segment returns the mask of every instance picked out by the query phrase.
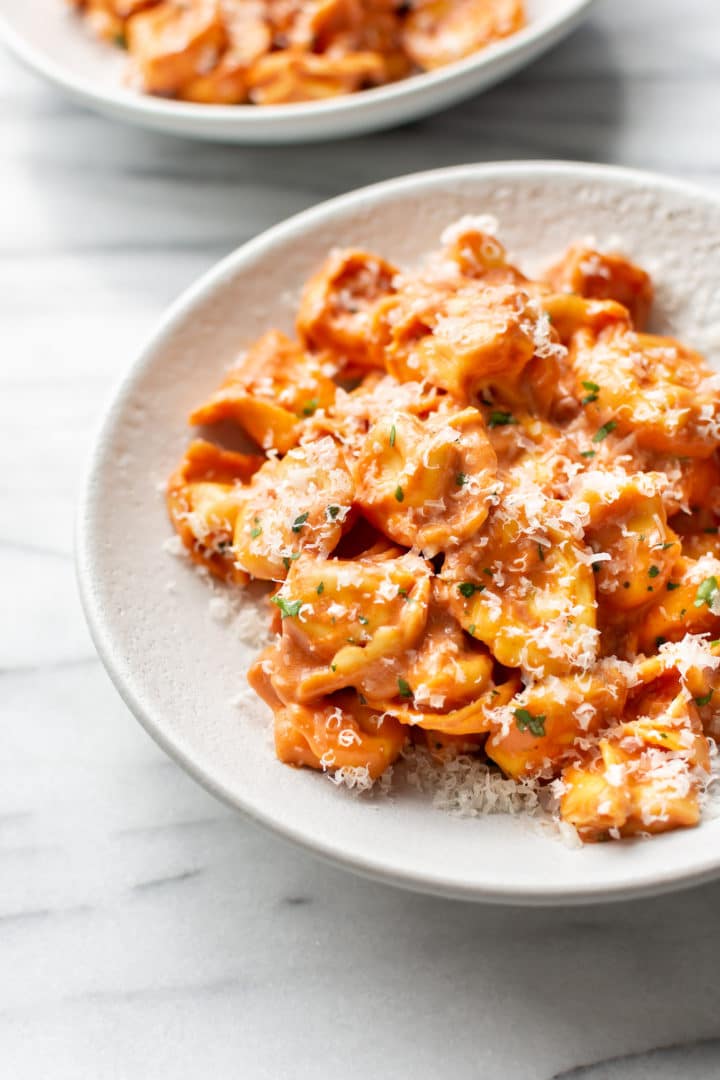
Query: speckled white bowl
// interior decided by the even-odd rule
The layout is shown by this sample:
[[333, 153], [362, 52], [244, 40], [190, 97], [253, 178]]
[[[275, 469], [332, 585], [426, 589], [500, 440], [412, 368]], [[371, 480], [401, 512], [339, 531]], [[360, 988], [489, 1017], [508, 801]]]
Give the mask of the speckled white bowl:
[[[210, 791], [282, 834], [353, 869], [408, 887], [465, 898], [539, 904], [595, 901], [663, 890], [711, 877], [720, 871], [720, 819], [654, 839], [570, 849], [520, 819], [500, 816], [461, 820], [432, 809], [426, 797], [410, 792], [388, 799], [357, 798], [316, 773], [286, 768], [274, 759], [267, 723], [254, 709], [231, 704], [244, 685], [244, 671], [255, 650], [239, 640], [233, 626], [210, 618], [207, 587], [183, 560], [173, 560], [161, 547], [172, 532], [157, 488], [178, 460], [190, 435], [183, 421], [191, 407], [211, 390], [238, 349], [272, 325], [290, 329], [297, 289], [333, 245], [362, 245], [405, 264], [435, 246], [442, 228], [465, 213], [493, 213], [500, 221], [502, 238], [524, 266], [546, 261], [575, 239], [594, 234], [600, 244], [617, 242], [654, 272], [659, 290], [655, 325], [707, 350], [717, 346], [720, 318], [720, 202], [701, 191], [660, 177], [598, 166], [552, 163], [512, 163], [461, 167], [406, 177], [346, 195], [294, 217], [245, 245], [207, 274], [172, 307], [114, 395], [95, 446], [80, 509], [77, 559], [84, 604], [97, 648], [124, 699], [152, 736]], [[258, 639], [266, 618], [257, 614]]]
[[585, 14], [592, 0], [527, 0], [528, 24], [524, 30], [462, 61], [379, 88], [324, 101], [258, 108], [251, 106], [201, 105], [151, 98], [123, 85], [125, 54], [95, 41], [61, 0], [0, 0], [0, 37], [28, 65], [77, 100], [101, 112], [145, 127], [185, 136], [241, 143], [283, 143], [344, 137], [413, 120], [456, 103], [496, 83], [532, 61], [567, 34]]

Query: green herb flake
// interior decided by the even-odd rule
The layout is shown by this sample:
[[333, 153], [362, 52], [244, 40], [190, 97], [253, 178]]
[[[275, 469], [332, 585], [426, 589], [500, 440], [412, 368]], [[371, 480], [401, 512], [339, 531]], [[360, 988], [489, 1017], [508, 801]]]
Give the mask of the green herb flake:
[[409, 595], [408, 590], [404, 589], [399, 589], [398, 595], [404, 599], [407, 600]]
[[282, 614], [282, 618], [291, 617], [297, 617], [302, 606], [302, 600], [288, 600], [279, 595], [272, 598], [271, 602], [279, 608]]
[[490, 414], [488, 424], [490, 428], [517, 424], [517, 421], [510, 412], [501, 410], [493, 410]]
[[338, 516], [340, 512], [340, 506], [334, 505], [330, 505], [326, 507], [326, 516], [328, 520], [335, 520]]
[[369, 619], [365, 616], [360, 614], [358, 622], [359, 621], [361, 625], [366, 626], [369, 624]]
[[399, 677], [398, 680], [398, 687], [400, 696], [404, 698], [408, 698], [412, 697], [412, 692], [410, 687], [407, 681], [403, 678]]
[[250, 537], [253, 539], [257, 539], [261, 535], [263, 530], [261, 526], [254, 526], [250, 531]]
[[694, 607], [699, 608], [704, 605], [711, 606], [718, 591], [718, 584], [717, 579], [714, 575], [707, 578], [699, 585], [694, 602]]
[[648, 576], [651, 578], [655, 578], [660, 574], [660, 570], [658, 566], [652, 565], [648, 571]]
[[318, 399], [314, 398], [307, 401], [302, 410], [304, 416], [308, 417], [313, 415], [317, 409], [319, 404]]
[[542, 545], [538, 543], [537, 546], [537, 550], [538, 556], [540, 561], [545, 562], [545, 554], [544, 549]]
[[457, 474], [455, 482], [458, 487], [463, 487], [468, 481], [467, 475], [462, 472]]
[[681, 583], [671, 581], [667, 583], [666, 587], [668, 591], [672, 591], [677, 589], [681, 587]]
[[667, 542], [659, 544], [653, 546], [653, 550], [659, 550], [663, 551], [667, 550], [673, 546], [676, 542], [672, 541], [671, 542]]
[[702, 696], [694, 698], [694, 701], [697, 706], [701, 707], [705, 706], [709, 704], [713, 696], [713, 691], [711, 688], [708, 693]]
[[321, 581], [318, 585], [316, 589], [316, 591], [317, 595], [321, 595], [324, 591], [325, 585], [324, 587], [324, 582]]
[[590, 403], [592, 403], [598, 400], [598, 394], [600, 390], [600, 386], [592, 381], [582, 381], [582, 387], [590, 392], [582, 398], [581, 404], [584, 406]]
[[617, 426], [617, 422], [614, 420], [610, 420], [599, 428], [597, 432], [593, 435], [592, 440], [593, 443], [598, 443], [604, 440]]
[[361, 705], [367, 705], [367, 700], [366, 698], [362, 693], [358, 692], [358, 699]]
[[333, 673], [335, 673], [337, 670], [337, 666], [335, 663], [331, 663], [330, 668]]
[[475, 624], [471, 624], [468, 628], [468, 632], [470, 636], [474, 636], [475, 634], [476, 626]]
[[288, 556], [284, 556], [282, 561], [286, 570], [290, 570], [290, 564], [300, 558], [300, 552], [296, 553], [293, 553]]
[[404, 492], [401, 486], [398, 485], [395, 491], [395, 499], [401, 504], [404, 500]]
[[299, 533], [304, 525], [307, 521], [309, 517], [309, 513], [305, 512], [297, 517], [293, 522], [292, 527], [292, 531], [295, 533]]
[[545, 715], [534, 716], [526, 708], [518, 708], [513, 711], [519, 732], [524, 732], [528, 730], [536, 737], [545, 736]]
[[389, 443], [391, 448], [395, 446], [396, 438], [396, 426], [393, 424], [390, 430]]
[[596, 455], [596, 451], [592, 450], [580, 451], [580, 456], [584, 458], [591, 458]]
[[484, 590], [485, 586], [483, 585], [478, 586], [471, 582], [465, 582], [458, 584], [458, 590], [462, 596], [469, 598], [473, 596], [475, 592], [480, 592]]

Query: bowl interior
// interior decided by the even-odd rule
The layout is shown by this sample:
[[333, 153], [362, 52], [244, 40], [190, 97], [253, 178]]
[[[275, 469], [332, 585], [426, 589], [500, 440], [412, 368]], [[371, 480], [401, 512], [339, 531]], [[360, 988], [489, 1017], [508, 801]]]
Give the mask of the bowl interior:
[[171, 532], [159, 489], [190, 437], [183, 417], [213, 387], [238, 351], [271, 325], [290, 330], [300, 285], [332, 246], [362, 245], [408, 265], [437, 244], [442, 228], [467, 212], [495, 214], [503, 241], [522, 266], [532, 268], [550, 260], [572, 241], [592, 235], [601, 246], [618, 245], [652, 271], [658, 288], [655, 326], [711, 353], [720, 343], [720, 204], [700, 192], [643, 175], [591, 166], [526, 164], [464, 167], [388, 182], [315, 208], [261, 236], [224, 261], [176, 304], [116, 394], [95, 449], [80, 518], [78, 565], [86, 607], [98, 648], [126, 700], [154, 737], [212, 791], [285, 834], [358, 869], [416, 887], [453, 895], [524, 902], [597, 899], [657, 889], [714, 873], [720, 861], [720, 822], [708, 819], [700, 828], [655, 839], [570, 849], [522, 819], [499, 815], [462, 820], [432, 809], [427, 797], [410, 791], [392, 798], [357, 798], [317, 774], [283, 767], [274, 759], [266, 709], [244, 694], [244, 672], [264, 632], [265, 617], [249, 598], [227, 622], [213, 617], [207, 585], [182, 561], [162, 549]]

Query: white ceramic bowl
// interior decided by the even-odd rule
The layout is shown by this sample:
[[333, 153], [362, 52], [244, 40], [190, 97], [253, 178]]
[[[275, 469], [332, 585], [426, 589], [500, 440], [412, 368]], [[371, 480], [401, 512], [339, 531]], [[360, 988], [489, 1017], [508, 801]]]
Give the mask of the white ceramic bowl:
[[[525, 266], [549, 260], [573, 240], [594, 234], [600, 244], [618, 242], [653, 271], [659, 288], [655, 325], [701, 347], [720, 341], [720, 202], [699, 190], [658, 177], [611, 168], [561, 163], [510, 163], [460, 167], [410, 176], [355, 192], [306, 211], [246, 244], [206, 275], [172, 307], [113, 397], [94, 449], [79, 516], [78, 568], [85, 607], [98, 650], [125, 701], [152, 736], [207, 789], [280, 833], [351, 868], [413, 888], [472, 899], [544, 904], [602, 900], [662, 890], [715, 875], [720, 869], [720, 819], [651, 840], [569, 848], [520, 819], [503, 816], [459, 820], [432, 808], [426, 797], [409, 791], [390, 800], [357, 798], [318, 773], [285, 767], [275, 760], [267, 725], [230, 703], [244, 685], [244, 669], [255, 651], [240, 642], [231, 628], [210, 618], [207, 587], [183, 560], [173, 560], [161, 547], [172, 532], [157, 488], [178, 460], [190, 436], [183, 418], [213, 388], [237, 351], [271, 325], [290, 330], [298, 288], [334, 244], [361, 245], [406, 264], [437, 245], [442, 228], [465, 213], [493, 213], [500, 221], [502, 239]], [[267, 616], [258, 613], [258, 636]]]
[[186, 136], [243, 143], [282, 143], [342, 137], [399, 124], [439, 110], [483, 90], [521, 68], [565, 36], [583, 17], [592, 0], [527, 0], [529, 25], [517, 34], [455, 64], [387, 86], [320, 102], [267, 107], [198, 105], [152, 98], [123, 86], [124, 53], [94, 40], [61, 0], [0, 0], [0, 36], [27, 64], [76, 99], [99, 111], [146, 127]]

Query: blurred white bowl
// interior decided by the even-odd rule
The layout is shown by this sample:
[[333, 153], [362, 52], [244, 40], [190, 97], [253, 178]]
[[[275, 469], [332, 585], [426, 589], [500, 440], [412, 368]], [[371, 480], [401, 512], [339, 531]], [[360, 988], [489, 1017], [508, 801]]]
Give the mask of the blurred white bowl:
[[277, 106], [249, 106], [197, 105], [147, 96], [122, 85], [126, 54], [96, 40], [62, 0], [0, 0], [0, 37], [27, 64], [77, 100], [101, 112], [149, 128], [185, 136], [241, 143], [283, 143], [344, 137], [409, 121], [447, 107], [492, 85], [523, 67], [566, 35], [584, 16], [592, 0], [527, 0], [528, 26], [518, 33], [459, 62], [385, 86], [324, 101]]
[[[436, 246], [443, 227], [467, 213], [491, 213], [499, 219], [501, 237], [524, 267], [551, 260], [572, 241], [594, 233], [601, 246], [620, 238], [624, 248], [652, 270], [659, 290], [655, 326], [700, 347], [720, 341], [720, 201], [689, 186], [646, 174], [585, 164], [513, 163], [461, 167], [410, 176], [361, 190], [314, 208], [266, 232], [225, 259], [176, 302], [130, 370], [111, 403], [94, 450], [79, 517], [78, 567], [85, 608], [98, 650], [126, 702], [154, 738], [207, 789], [284, 835], [351, 868], [409, 887], [471, 899], [537, 903], [595, 901], [663, 890], [716, 875], [720, 870], [720, 820], [707, 820], [698, 828], [654, 838], [569, 849], [525, 820], [499, 815], [460, 820], [433, 809], [427, 797], [405, 790], [391, 799], [358, 799], [317, 773], [289, 768], [275, 761], [265, 705], [231, 703], [245, 685], [245, 669], [257, 650], [210, 616], [208, 587], [183, 561], [173, 560], [161, 547], [172, 532], [158, 488], [175, 465], [190, 437], [184, 417], [215, 386], [237, 351], [271, 325], [290, 330], [299, 287], [333, 245], [356, 245], [378, 251], [398, 264], [409, 263]], [[256, 621], [259, 636], [268, 616], [244, 593], [240, 602]]]

